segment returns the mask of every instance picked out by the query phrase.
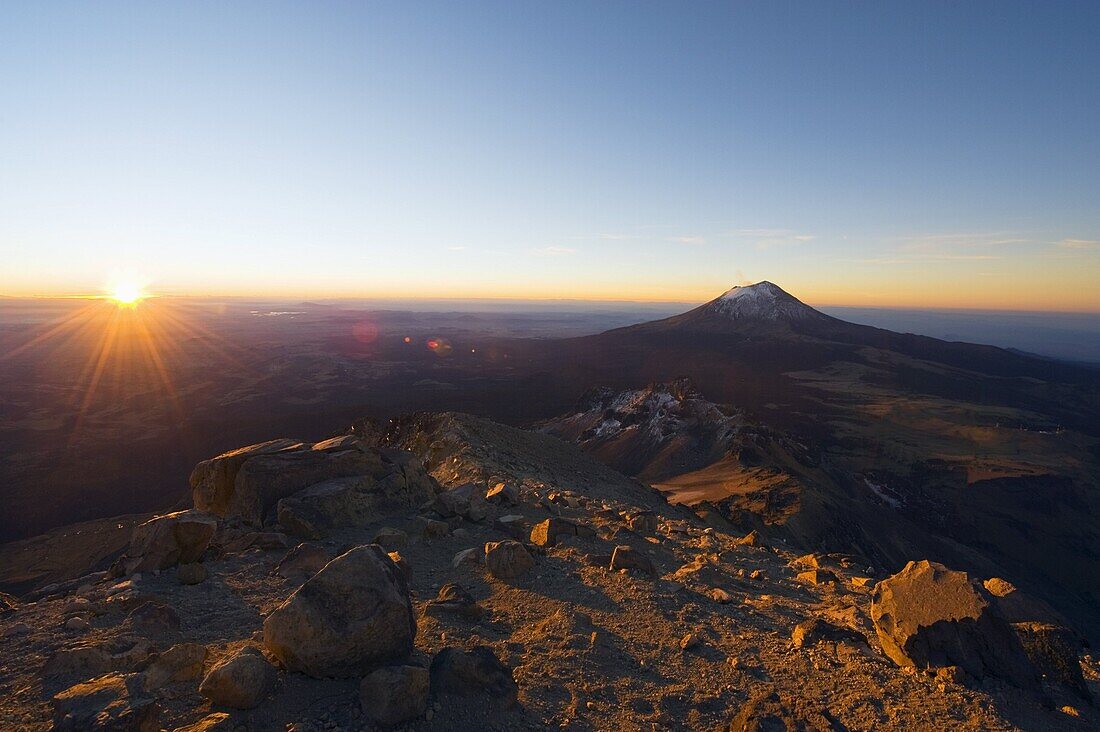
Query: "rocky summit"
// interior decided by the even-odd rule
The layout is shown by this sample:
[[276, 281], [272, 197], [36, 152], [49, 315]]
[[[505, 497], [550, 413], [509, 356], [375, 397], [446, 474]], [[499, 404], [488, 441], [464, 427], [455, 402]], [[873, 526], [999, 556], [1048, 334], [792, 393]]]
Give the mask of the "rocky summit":
[[1001, 578], [974, 576], [919, 557], [892, 575], [854, 556], [798, 548], [766, 525], [747, 533], [720, 527], [558, 438], [460, 414], [419, 414], [377, 431], [358, 430], [314, 445], [282, 438], [224, 453], [198, 464], [191, 476], [192, 507], [135, 523], [131, 543], [109, 568], [17, 597], [4, 596], [0, 605], [0, 727], [15, 730], [295, 730], [870, 730], [1085, 730], [1099, 727], [1100, 664], [1056, 611]]

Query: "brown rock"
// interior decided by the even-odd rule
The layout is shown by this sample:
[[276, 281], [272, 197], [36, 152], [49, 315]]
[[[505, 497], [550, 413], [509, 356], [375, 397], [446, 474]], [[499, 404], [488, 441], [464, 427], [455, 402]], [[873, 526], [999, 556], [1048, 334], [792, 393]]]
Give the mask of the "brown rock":
[[291, 581], [299, 584], [307, 580], [323, 568], [331, 560], [328, 552], [319, 545], [307, 543], [301, 543], [289, 551], [277, 566], [276, 571], [279, 575]]
[[1011, 626], [993, 608], [990, 595], [963, 572], [949, 570], [940, 564], [924, 560], [910, 563], [898, 573], [878, 583], [872, 596], [871, 617], [884, 652], [899, 665], [923, 668], [957, 665], [977, 679], [995, 675], [1023, 688], [1034, 688], [1037, 684], [1036, 672], [1028, 660]]
[[481, 608], [470, 594], [458, 584], [449, 583], [441, 587], [436, 598], [429, 601], [425, 606], [425, 614], [437, 617], [450, 614], [459, 614], [472, 619], [479, 617], [482, 612]]
[[175, 609], [167, 605], [153, 600], [149, 600], [135, 607], [128, 615], [126, 620], [136, 631], [155, 633], [171, 632], [180, 629], [180, 618]]
[[153, 698], [141, 696], [136, 675], [107, 674], [71, 687], [55, 695], [52, 699], [55, 732], [157, 732], [160, 728], [158, 721], [160, 711]]
[[429, 670], [421, 667], [407, 665], [381, 668], [365, 676], [360, 683], [360, 702], [364, 717], [382, 726], [392, 726], [420, 716], [426, 711], [430, 684]]
[[651, 576], [657, 576], [656, 569], [651, 559], [642, 551], [626, 545], [619, 545], [613, 551], [609, 568], [613, 572], [621, 569], [642, 571]]
[[148, 691], [159, 688], [170, 682], [185, 681], [201, 677], [207, 656], [207, 648], [201, 644], [189, 643], [181, 643], [173, 646], [156, 658], [143, 673], [142, 688]]
[[111, 655], [98, 646], [82, 646], [74, 648], [57, 650], [47, 661], [43, 669], [43, 675], [47, 677], [58, 676], [69, 676], [86, 679], [92, 678], [107, 673], [111, 668], [112, 662]]
[[517, 489], [513, 485], [504, 482], [500, 482], [490, 488], [486, 495], [487, 502], [501, 506], [516, 506], [519, 502], [519, 494]]
[[530, 542], [536, 546], [551, 547], [555, 545], [559, 536], [565, 535], [570, 536], [576, 535], [576, 526], [572, 522], [558, 518], [548, 518], [532, 527], [530, 534]]
[[866, 644], [866, 638], [857, 631], [830, 623], [820, 618], [811, 618], [797, 624], [793, 630], [791, 639], [793, 647], [800, 648], [811, 646], [821, 641], [840, 642], [858, 644]]
[[1078, 651], [1079, 643], [1074, 633], [1063, 626], [1037, 622], [1013, 623], [1014, 628], [1028, 658], [1036, 669], [1050, 681], [1064, 686], [1087, 701], [1091, 699], [1081, 668]]
[[834, 584], [839, 581], [837, 575], [830, 570], [814, 569], [798, 573], [795, 579], [801, 582], [814, 585]]
[[735, 541], [735, 544], [744, 546], [757, 547], [762, 547], [766, 546], [762, 536], [756, 530], [752, 530], [745, 536]]
[[408, 543], [408, 536], [405, 532], [395, 528], [389, 527], [384, 527], [377, 532], [373, 538], [372, 543], [377, 544], [388, 552], [397, 550], [402, 548]]
[[126, 567], [127, 573], [164, 569], [179, 563], [188, 563], [197, 561], [206, 549], [217, 527], [217, 521], [212, 515], [196, 510], [188, 510], [158, 516], [134, 527]]
[[250, 709], [256, 707], [268, 694], [274, 686], [276, 679], [276, 670], [263, 656], [259, 649], [249, 646], [214, 666], [203, 680], [199, 688], [199, 693], [217, 705], [241, 709]]
[[176, 728], [173, 732], [236, 732], [240, 727], [229, 714], [222, 712], [217, 712], [208, 715], [197, 722], [183, 727]]
[[629, 515], [627, 519], [627, 523], [632, 530], [639, 533], [646, 533], [651, 534], [657, 532], [658, 522], [657, 515], [652, 511], [641, 511]]
[[535, 563], [534, 559], [528, 551], [521, 543], [510, 540], [486, 543], [484, 548], [485, 556], [485, 565], [493, 576], [499, 579], [513, 579], [523, 574], [532, 568]]
[[477, 646], [468, 651], [452, 647], [444, 648], [433, 658], [430, 669], [431, 691], [436, 695], [479, 696], [487, 701], [508, 706], [515, 704], [518, 690], [510, 669], [500, 662], [491, 649], [485, 646]]
[[302, 672], [315, 677], [360, 675], [380, 665], [402, 660], [411, 652], [416, 629], [415, 619], [405, 578], [387, 554], [375, 544], [355, 548], [331, 561], [268, 616], [264, 623], [264, 642], [267, 649], [288, 669]]

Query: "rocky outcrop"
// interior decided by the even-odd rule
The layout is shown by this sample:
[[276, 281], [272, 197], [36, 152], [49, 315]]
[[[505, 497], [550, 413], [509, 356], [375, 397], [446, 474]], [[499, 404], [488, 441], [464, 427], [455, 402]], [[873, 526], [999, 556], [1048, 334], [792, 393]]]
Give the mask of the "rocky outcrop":
[[923, 560], [909, 563], [901, 571], [876, 585], [871, 604], [871, 618], [884, 651], [896, 664], [921, 668], [959, 666], [974, 678], [997, 677], [1023, 688], [1036, 688], [1037, 676], [1011, 626], [992, 604], [991, 596], [965, 573], [951, 570], [940, 564]]
[[[284, 517], [293, 533], [309, 536], [332, 526], [356, 525], [388, 507], [417, 505], [434, 497], [436, 486], [423, 470], [407, 459], [367, 447], [351, 436], [310, 445], [289, 440], [278, 440], [242, 448], [199, 463], [191, 474], [192, 497], [195, 507], [222, 517], [237, 517], [256, 524], [261, 523], [278, 508], [281, 522]], [[280, 501], [295, 497], [281, 507]]]
[[158, 722], [159, 708], [154, 699], [141, 693], [138, 675], [107, 674], [91, 680], [77, 684], [55, 695], [52, 700], [54, 715], [54, 729], [58, 732], [157, 732], [160, 728]]
[[209, 545], [217, 528], [216, 517], [202, 511], [193, 509], [157, 516], [135, 527], [128, 554], [129, 558], [126, 567], [128, 573], [163, 569], [179, 564], [197, 562]]
[[356, 547], [333, 560], [304, 584], [265, 619], [263, 633], [265, 647], [289, 670], [302, 672], [315, 677], [361, 675], [382, 665], [405, 659], [412, 649], [416, 625], [406, 581], [389, 556], [377, 544]]
[[255, 647], [248, 646], [214, 666], [203, 680], [199, 688], [199, 693], [217, 705], [240, 709], [250, 709], [258, 706], [273, 688], [276, 680], [276, 672], [274, 668]]

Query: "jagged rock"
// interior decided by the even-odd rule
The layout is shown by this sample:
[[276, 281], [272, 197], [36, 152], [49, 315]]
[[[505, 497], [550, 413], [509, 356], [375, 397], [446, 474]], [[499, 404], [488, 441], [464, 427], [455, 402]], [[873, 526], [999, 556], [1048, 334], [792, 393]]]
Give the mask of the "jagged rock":
[[866, 644], [866, 638], [857, 631], [830, 623], [820, 618], [810, 618], [797, 624], [793, 630], [791, 638], [792, 644], [795, 648], [801, 648], [813, 645], [820, 641], [841, 642], [860, 644]]
[[240, 709], [250, 709], [256, 707], [264, 699], [274, 686], [276, 679], [276, 670], [255, 647], [248, 646], [243, 648], [237, 653], [215, 665], [206, 675], [199, 687], [199, 693], [217, 705]]
[[330, 559], [328, 552], [323, 548], [315, 544], [301, 543], [289, 551], [277, 566], [276, 571], [279, 575], [293, 582], [300, 583], [305, 582], [327, 564]]
[[193, 470], [189, 480], [192, 491], [193, 505], [198, 509], [208, 511], [220, 516], [227, 516], [235, 491], [237, 475], [244, 463], [254, 457], [303, 448], [303, 443], [285, 438], [273, 440], [236, 449], [200, 463]]
[[75, 685], [55, 695], [52, 699], [55, 732], [89, 732], [93, 731], [114, 732], [157, 732], [160, 728], [158, 721], [160, 711], [154, 699], [142, 696], [138, 687], [138, 675], [107, 674]]
[[404, 531], [389, 527], [384, 527], [377, 532], [373, 538], [372, 543], [377, 544], [387, 551], [393, 551], [402, 548], [407, 544], [408, 536]]
[[435, 496], [431, 509], [443, 517], [460, 516], [474, 522], [482, 521], [486, 516], [485, 498], [477, 484], [467, 483], [462, 485], [442, 491]]
[[503, 482], [499, 482], [487, 491], [486, 498], [487, 502], [500, 506], [516, 506], [519, 502], [519, 493], [515, 486], [511, 484]]
[[229, 714], [222, 712], [217, 712], [211, 714], [196, 722], [190, 725], [176, 728], [173, 732], [235, 732], [239, 729], [245, 729], [238, 725]]
[[290, 533], [307, 539], [318, 539], [338, 528], [365, 524], [403, 503], [398, 496], [391, 496], [379, 488], [384, 483], [374, 480], [370, 475], [336, 478], [312, 485], [278, 501], [277, 514], [279, 524]]
[[766, 546], [762, 536], [756, 530], [752, 530], [745, 536], [735, 541], [735, 544], [743, 546], [758, 547], [762, 547]]
[[411, 652], [416, 629], [415, 619], [405, 578], [387, 554], [377, 544], [357, 547], [334, 559], [290, 596], [285, 602], [269, 614], [264, 623], [264, 645], [288, 669], [302, 672], [314, 677], [359, 675], [382, 664], [403, 660]]
[[885, 653], [899, 665], [923, 668], [958, 665], [976, 679], [995, 675], [1023, 688], [1034, 688], [1037, 683], [1036, 674], [1012, 628], [991, 604], [991, 596], [963, 572], [951, 570], [940, 564], [923, 560], [909, 563], [901, 571], [877, 584], [872, 595], [871, 618]]
[[1001, 578], [994, 577], [984, 581], [983, 586], [994, 598], [993, 602], [1001, 615], [1011, 623], [1022, 623], [1033, 622], [1068, 627], [1068, 621], [1050, 605], [1038, 598], [1029, 595], [1019, 590], [1015, 585]]
[[494, 526], [513, 538], [517, 540], [523, 540], [529, 535], [525, 528], [526, 521], [524, 516], [513, 514], [500, 517], [494, 522]]
[[696, 633], [687, 633], [679, 640], [679, 646], [682, 651], [689, 651], [695, 649], [700, 645], [701, 641], [699, 637]]
[[178, 630], [180, 626], [180, 619], [176, 610], [169, 606], [153, 600], [149, 600], [135, 607], [129, 614], [126, 620], [135, 630], [156, 633]]
[[577, 529], [575, 523], [559, 518], [548, 518], [533, 526], [530, 533], [530, 540], [533, 545], [544, 547], [551, 547], [556, 545], [559, 536], [573, 536], [577, 534]]
[[422, 667], [405, 665], [382, 668], [372, 672], [363, 678], [360, 684], [360, 701], [363, 715], [375, 723], [385, 726], [392, 726], [419, 716], [426, 711], [430, 684], [430, 676], [428, 670]]
[[815, 585], [834, 584], [839, 581], [837, 575], [833, 572], [829, 570], [819, 569], [814, 569], [801, 572], [796, 575], [796, 580], [805, 583]]
[[394, 551], [387, 554], [407, 583], [411, 580], [412, 574], [412, 569], [411, 564], [398, 552]]
[[155, 646], [150, 639], [124, 636], [113, 639], [107, 642], [106, 649], [112, 651], [112, 669], [117, 670], [138, 671], [144, 668], [155, 653]]
[[532, 568], [535, 563], [534, 559], [525, 547], [520, 542], [509, 540], [486, 543], [484, 547], [485, 561], [486, 566], [492, 575], [500, 579], [513, 579], [523, 574]]
[[193, 643], [181, 643], [173, 646], [156, 658], [143, 673], [142, 688], [148, 691], [159, 688], [168, 683], [195, 679], [201, 677], [208, 652], [204, 645]]
[[821, 569], [825, 567], [824, 559], [819, 555], [811, 553], [797, 557], [789, 562], [789, 566], [806, 570], [811, 569]]
[[126, 569], [127, 573], [164, 569], [179, 563], [196, 562], [207, 548], [217, 527], [217, 519], [206, 513], [193, 509], [158, 516], [134, 527]]
[[472, 596], [461, 586], [453, 583], [449, 583], [441, 587], [436, 598], [429, 601], [425, 607], [425, 613], [436, 617], [448, 614], [460, 614], [472, 619], [480, 617], [482, 610]]
[[85, 679], [89, 679], [107, 673], [112, 668], [112, 658], [108, 652], [97, 646], [80, 646], [80, 647], [58, 650], [48, 659], [43, 669], [43, 675], [47, 677], [58, 676], [71, 676]]
[[452, 647], [444, 648], [433, 658], [430, 669], [431, 690], [434, 695], [481, 696], [488, 700], [507, 706], [513, 705], [516, 701], [518, 689], [510, 669], [499, 660], [489, 647], [477, 646], [468, 651]]
[[1078, 640], [1073, 632], [1063, 626], [1037, 622], [1013, 623], [1014, 628], [1028, 658], [1036, 669], [1050, 681], [1063, 685], [1079, 696], [1087, 700], [1091, 698], [1083, 676], [1078, 655]]
[[652, 511], [640, 511], [630, 514], [626, 520], [631, 530], [640, 533], [647, 533], [651, 534], [657, 532], [658, 522], [658, 516]]
[[640, 550], [627, 545], [619, 545], [613, 551], [609, 567], [610, 571], [627, 570], [638, 570], [655, 577], [658, 573], [650, 557]]
[[195, 562], [196, 563], [180, 564], [177, 573], [177, 578], [180, 583], [184, 585], [194, 585], [203, 582], [207, 577], [207, 571], [205, 566], [201, 563]]

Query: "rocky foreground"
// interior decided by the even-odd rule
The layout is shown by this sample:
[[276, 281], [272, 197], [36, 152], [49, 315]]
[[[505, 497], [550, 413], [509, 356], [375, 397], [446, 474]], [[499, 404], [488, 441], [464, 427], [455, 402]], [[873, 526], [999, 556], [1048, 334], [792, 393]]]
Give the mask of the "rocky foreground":
[[855, 557], [806, 552], [759, 533], [729, 534], [556, 439], [461, 415], [422, 416], [382, 435], [347, 434], [315, 445], [280, 439], [228, 453], [198, 465], [190, 478], [194, 508], [153, 518], [135, 528], [129, 550], [107, 570], [0, 602], [0, 729], [102, 730], [633, 729], [765, 730], [1097, 729], [1100, 667], [1054, 611], [998, 578], [974, 578], [928, 561], [914, 561], [891, 577]]

